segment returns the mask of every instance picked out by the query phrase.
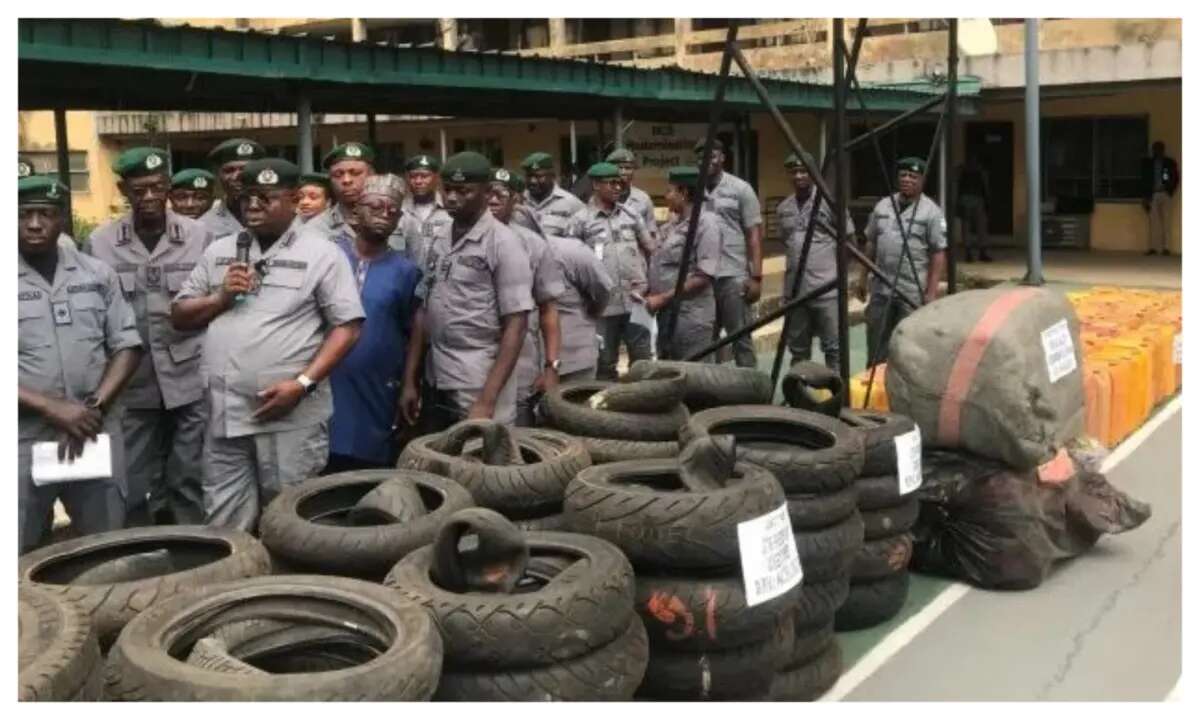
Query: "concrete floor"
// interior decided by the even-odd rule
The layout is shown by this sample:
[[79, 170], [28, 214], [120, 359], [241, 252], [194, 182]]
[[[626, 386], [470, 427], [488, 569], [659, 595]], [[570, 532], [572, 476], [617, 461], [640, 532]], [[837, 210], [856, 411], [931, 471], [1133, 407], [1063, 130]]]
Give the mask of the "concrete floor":
[[[1180, 289], [1182, 284], [1182, 264], [1180, 256], [1145, 256], [1140, 253], [1126, 253], [1070, 250], [1044, 250], [1043, 255], [1043, 275], [1048, 282], [1076, 285], [1111, 285], [1163, 289]], [[994, 281], [1020, 281], [1026, 273], [1026, 255], [1024, 250], [1006, 249], [991, 250], [994, 261], [990, 263], [967, 263], [960, 261], [958, 267], [961, 273]]]

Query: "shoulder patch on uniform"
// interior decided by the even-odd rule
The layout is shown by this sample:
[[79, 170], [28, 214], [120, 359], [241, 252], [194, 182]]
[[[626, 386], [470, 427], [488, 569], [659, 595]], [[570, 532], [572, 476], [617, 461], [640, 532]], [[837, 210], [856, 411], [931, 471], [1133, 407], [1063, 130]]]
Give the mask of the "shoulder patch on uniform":
[[18, 301], [28, 301], [41, 299], [43, 295], [41, 291], [34, 290], [34, 291], [19, 292], [18, 297]]
[[457, 258], [457, 262], [462, 265], [469, 267], [475, 270], [485, 272], [489, 270], [486, 259], [480, 256], [474, 255], [462, 255]]
[[193, 262], [185, 262], [183, 263], [171, 263], [163, 265], [166, 272], [189, 271], [192, 271], [197, 263]]
[[274, 267], [302, 270], [308, 269], [308, 261], [294, 260], [279, 258], [271, 258], [267, 264], [268, 267], [276, 268]]
[[235, 256], [219, 256], [214, 259], [214, 264], [217, 266], [224, 266], [232, 264], [236, 260]]
[[138, 269], [139, 265], [135, 263], [117, 263], [114, 269], [118, 272], [133, 272]]
[[102, 293], [105, 287], [102, 283], [80, 283], [82, 284], [69, 285], [67, 288], [68, 294], [74, 294], [90, 292]]

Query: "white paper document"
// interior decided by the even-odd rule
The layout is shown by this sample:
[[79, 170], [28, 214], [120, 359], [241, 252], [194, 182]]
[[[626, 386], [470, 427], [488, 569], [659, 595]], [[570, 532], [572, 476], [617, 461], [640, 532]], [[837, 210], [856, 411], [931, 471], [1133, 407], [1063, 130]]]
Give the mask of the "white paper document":
[[39, 442], [32, 445], [32, 478], [35, 485], [45, 485], [57, 483], [109, 478], [112, 476], [112, 459], [109, 434], [100, 433], [95, 441], [87, 441], [83, 447], [83, 454], [72, 461], [58, 459], [58, 442]]
[[803, 575], [787, 508], [786, 502], [775, 510], [757, 518], [739, 523], [737, 529], [747, 607], [752, 607], [777, 597], [800, 583]]

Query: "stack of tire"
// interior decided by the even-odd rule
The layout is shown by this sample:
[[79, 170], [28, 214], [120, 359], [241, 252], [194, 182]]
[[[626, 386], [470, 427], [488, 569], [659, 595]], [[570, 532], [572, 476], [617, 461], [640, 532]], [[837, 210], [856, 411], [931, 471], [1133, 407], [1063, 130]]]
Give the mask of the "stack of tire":
[[470, 493], [451, 480], [426, 472], [398, 469], [378, 469], [347, 472], [318, 477], [284, 489], [265, 509], [260, 524], [261, 539], [270, 552], [275, 572], [324, 574], [359, 578], [378, 582], [396, 562], [412, 551], [431, 542], [439, 526], [456, 511], [475, 505]]
[[[477, 506], [497, 511], [525, 530], [559, 530], [563, 528], [562, 505], [566, 486], [580, 471], [592, 464], [590, 455], [582, 441], [564, 433], [544, 429], [520, 428], [513, 429], [490, 420], [472, 420], [459, 423], [443, 432], [416, 438], [407, 445], [398, 462], [401, 468], [439, 475], [456, 483], [468, 492]], [[432, 542], [431, 533], [421, 544]]]
[[433, 544], [406, 556], [387, 576], [384, 583], [399, 596], [428, 609], [444, 638], [444, 665], [434, 700], [465, 701], [619, 701], [631, 699], [644, 674], [647, 658], [646, 631], [634, 608], [633, 568], [617, 547], [599, 538], [562, 532], [524, 532], [493, 511], [477, 508], [456, 512], [442, 528]]
[[748, 606], [741, 569], [738, 524], [778, 509], [785, 498], [772, 473], [748, 463], [734, 463], [732, 443], [724, 437], [718, 441], [706, 439], [684, 449], [680, 459], [635, 460], [596, 465], [580, 473], [568, 488], [565, 508], [571, 530], [604, 538], [622, 549], [636, 571], [636, 609], [646, 627], [650, 646], [649, 662], [637, 698], [682, 701], [769, 699], [774, 672], [791, 656], [797, 588], [752, 607]]
[[693, 415], [681, 434], [682, 445], [704, 438], [732, 435], [736, 440], [737, 460], [764, 468], [776, 477], [785, 495], [804, 577], [794, 607], [793, 625], [795, 634], [792, 652], [775, 677], [770, 696], [777, 700], [802, 701], [815, 699], [835, 683], [842, 671], [841, 650], [834, 637], [834, 617], [850, 592], [851, 568], [863, 545], [864, 523], [857, 510], [855, 483], [865, 459], [861, 436], [837, 419], [813, 412], [785, 407], [746, 405], [711, 409]]
[[850, 631], [874, 626], [891, 619], [899, 613], [907, 599], [909, 583], [908, 566], [912, 556], [913, 542], [910, 532], [919, 515], [919, 502], [915, 493], [902, 496], [897, 473], [895, 438], [915, 429], [913, 421], [903, 415], [865, 410], [843, 410], [841, 419], [862, 437], [865, 451], [862, 475], [856, 482], [858, 508], [863, 520], [865, 541], [861, 551], [854, 559], [848, 598], [838, 611], [835, 624], [838, 631]]
[[[666, 377], [673, 373], [681, 373], [683, 378], [683, 391], [682, 402], [692, 413], [722, 406], [752, 404], [770, 404], [773, 400], [773, 385], [769, 376], [755, 369], [708, 363], [676, 361], [643, 360], [634, 362], [624, 380], [631, 383], [638, 383], [658, 377]], [[629, 456], [619, 459], [634, 459]]]
[[88, 614], [75, 602], [59, 594], [34, 586], [21, 584], [18, 591], [19, 701], [98, 701], [102, 698], [103, 664], [95, 629]]

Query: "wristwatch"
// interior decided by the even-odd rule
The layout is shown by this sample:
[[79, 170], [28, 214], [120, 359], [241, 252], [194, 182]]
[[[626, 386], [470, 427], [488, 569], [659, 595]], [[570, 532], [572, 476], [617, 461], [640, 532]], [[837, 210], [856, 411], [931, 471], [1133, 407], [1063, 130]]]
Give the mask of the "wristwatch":
[[560, 359], [555, 359], [554, 361], [545, 363], [545, 369], [553, 369], [556, 373], [560, 370], [561, 361]]
[[108, 408], [100, 400], [97, 396], [93, 395], [85, 399], [84, 405], [89, 409], [94, 409], [99, 411], [102, 416], [106, 414]]
[[304, 374], [300, 374], [295, 380], [303, 387], [306, 395], [315, 391], [317, 383]]

